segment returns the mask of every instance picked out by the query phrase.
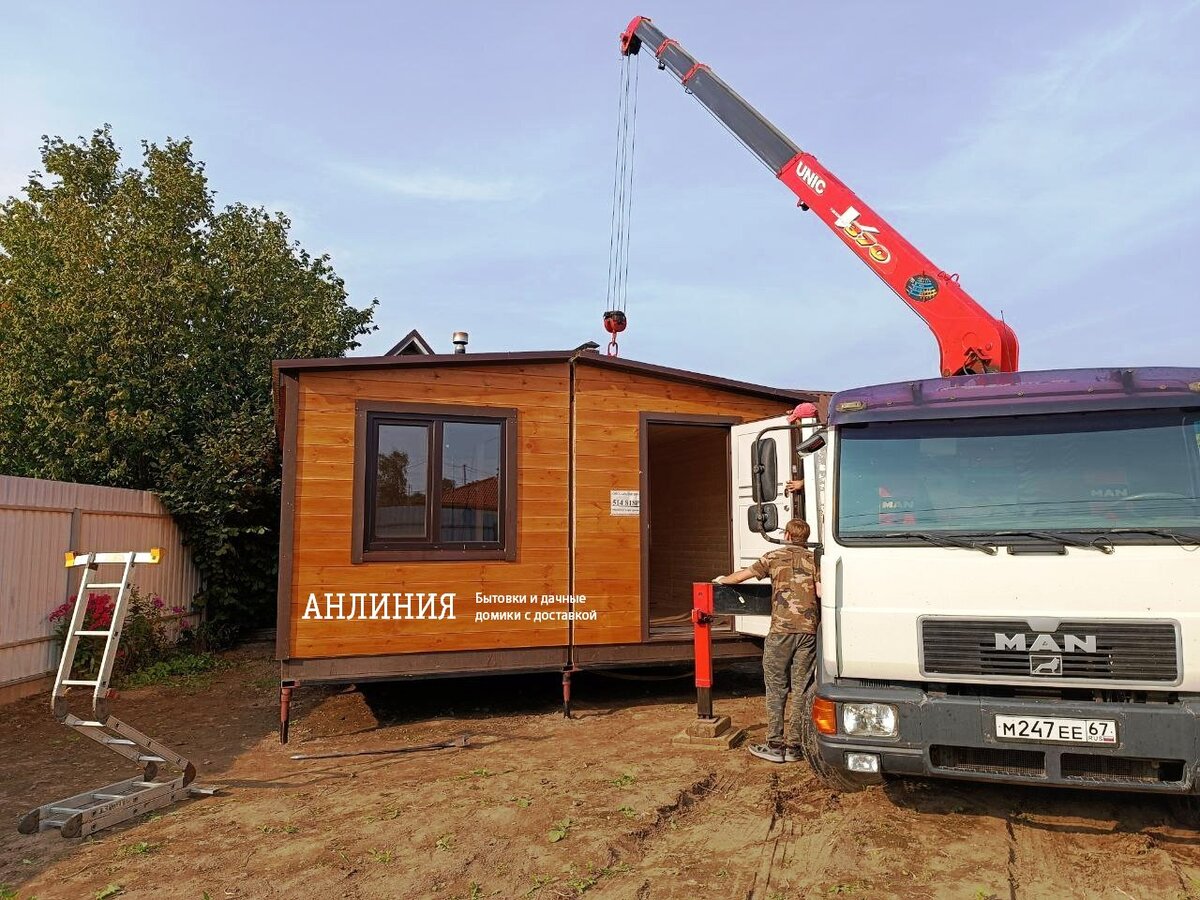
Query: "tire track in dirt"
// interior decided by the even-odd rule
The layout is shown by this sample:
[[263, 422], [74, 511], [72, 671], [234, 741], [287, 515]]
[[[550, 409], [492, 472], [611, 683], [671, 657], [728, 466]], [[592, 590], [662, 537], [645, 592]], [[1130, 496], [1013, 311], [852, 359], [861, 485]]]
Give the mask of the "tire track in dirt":
[[1150, 830], [1155, 808], [1144, 800], [1119, 795], [1099, 797], [1085, 795], [1079, 798], [1053, 796], [1033, 799], [1032, 809], [1010, 811], [1005, 821], [1009, 836], [1009, 883], [1011, 900], [1040, 900], [1044, 898], [1086, 898], [1106, 896], [1145, 900], [1165, 897], [1188, 898], [1197, 894], [1177, 861]]

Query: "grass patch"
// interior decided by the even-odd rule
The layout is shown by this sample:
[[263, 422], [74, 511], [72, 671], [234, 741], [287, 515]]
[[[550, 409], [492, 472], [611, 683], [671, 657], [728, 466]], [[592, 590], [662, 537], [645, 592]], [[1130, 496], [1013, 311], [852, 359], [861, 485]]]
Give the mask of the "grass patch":
[[549, 842], [554, 843], [561, 841], [567, 836], [573, 823], [569, 817], [554, 824], [548, 833], [548, 838]]
[[94, 896], [94, 900], [107, 900], [110, 898], [118, 896], [124, 893], [123, 887], [118, 884], [110, 884], [98, 891]]
[[394, 852], [389, 850], [375, 849], [370, 849], [368, 852], [374, 862], [385, 864], [389, 864], [394, 860], [395, 856]]
[[541, 892], [543, 888], [553, 884], [556, 880], [553, 876], [545, 875], [532, 875], [533, 886], [522, 896], [525, 898], [530, 898]]
[[143, 855], [155, 852], [161, 845], [160, 843], [153, 843], [145, 841], [141, 841], [123, 847], [120, 852], [121, 856]]
[[276, 825], [267, 824], [260, 826], [260, 831], [265, 834], [273, 834], [277, 833], [294, 834], [298, 832], [299, 828], [293, 824]]
[[14, 900], [18, 897], [16, 889], [6, 884], [0, 884], [0, 900]]
[[435, 843], [435, 849], [443, 852], [447, 852], [453, 849], [455, 838], [454, 834], [446, 834], [439, 837]]
[[632, 819], [636, 817], [637, 813], [630, 805], [623, 805], [618, 810], [625, 818]]
[[124, 687], [143, 687], [178, 682], [186, 684], [199, 684], [206, 683], [210, 674], [229, 665], [213, 653], [182, 653], [160, 661], [131, 674], [124, 679]]
[[628, 787], [636, 782], [636, 777], [630, 773], [627, 772], [612, 780], [609, 783], [616, 787]]

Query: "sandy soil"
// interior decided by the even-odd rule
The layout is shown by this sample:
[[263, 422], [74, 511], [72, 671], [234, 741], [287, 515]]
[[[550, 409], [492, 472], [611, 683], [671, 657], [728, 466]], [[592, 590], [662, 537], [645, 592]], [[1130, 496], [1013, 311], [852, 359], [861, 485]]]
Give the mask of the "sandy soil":
[[[65, 840], [55, 832], [20, 836], [12, 824], [0, 835], [0, 898], [400, 898], [479, 900], [486, 898], [812, 898], [1200, 898], [1200, 834], [1178, 822], [1166, 800], [1129, 795], [1023, 790], [944, 782], [903, 782], [840, 797], [819, 786], [803, 763], [773, 766], [737, 752], [682, 749], [669, 741], [692, 717], [688, 681], [641, 682], [586, 675], [577, 677], [578, 718], [565, 721], [557, 709], [555, 676], [504, 677], [377, 686], [367, 691], [301, 689], [289, 748], [277, 744], [275, 670], [268, 648], [260, 645], [231, 654], [231, 666], [205, 682], [127, 692], [113, 707], [116, 714], [193, 757], [201, 771], [199, 781], [223, 785], [222, 791], [82, 840]], [[119, 759], [52, 722], [43, 700], [0, 707], [0, 818], [11, 823], [29, 807], [133, 774]], [[762, 736], [761, 692], [752, 670], [719, 675], [718, 709]], [[379, 748], [444, 739], [465, 731], [472, 733], [470, 747], [417, 754], [293, 762], [289, 754]]]

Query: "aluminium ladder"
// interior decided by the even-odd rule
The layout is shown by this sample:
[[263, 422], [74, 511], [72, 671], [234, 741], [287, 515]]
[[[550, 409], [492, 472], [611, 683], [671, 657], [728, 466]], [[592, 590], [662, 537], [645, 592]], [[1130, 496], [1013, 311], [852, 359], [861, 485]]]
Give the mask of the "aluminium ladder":
[[[196, 773], [195, 765], [178, 753], [109, 714], [109, 683], [128, 606], [133, 567], [140, 564], [158, 564], [162, 555], [158, 548], [145, 552], [66, 554], [66, 568], [84, 567], [53, 688], [51, 707], [56, 719], [86, 737], [142, 767], [142, 774], [33, 809], [18, 820], [18, 831], [28, 834], [57, 828], [63, 837], [80, 837], [197, 794], [210, 795], [215, 789], [193, 783]], [[80, 638], [105, 640], [95, 678], [71, 677]], [[109, 625], [103, 629], [86, 629], [89, 591], [115, 591], [114, 607]], [[84, 719], [71, 712], [66, 699], [69, 688], [92, 688], [92, 717]], [[119, 581], [103, 582], [90, 580], [102, 565], [123, 567]], [[156, 780], [161, 762], [179, 769], [181, 774], [171, 779]]]

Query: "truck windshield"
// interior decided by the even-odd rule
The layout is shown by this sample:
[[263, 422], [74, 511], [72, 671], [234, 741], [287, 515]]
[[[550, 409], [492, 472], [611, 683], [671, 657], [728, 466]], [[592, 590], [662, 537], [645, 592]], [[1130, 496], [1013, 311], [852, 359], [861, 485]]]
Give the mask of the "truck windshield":
[[1123, 411], [877, 423], [840, 428], [837, 525], [839, 539], [899, 540], [931, 533], [985, 536], [1014, 531], [1116, 535], [1119, 541], [1156, 542], [1181, 534], [1193, 538], [1200, 533], [1200, 414], [1177, 410]]

